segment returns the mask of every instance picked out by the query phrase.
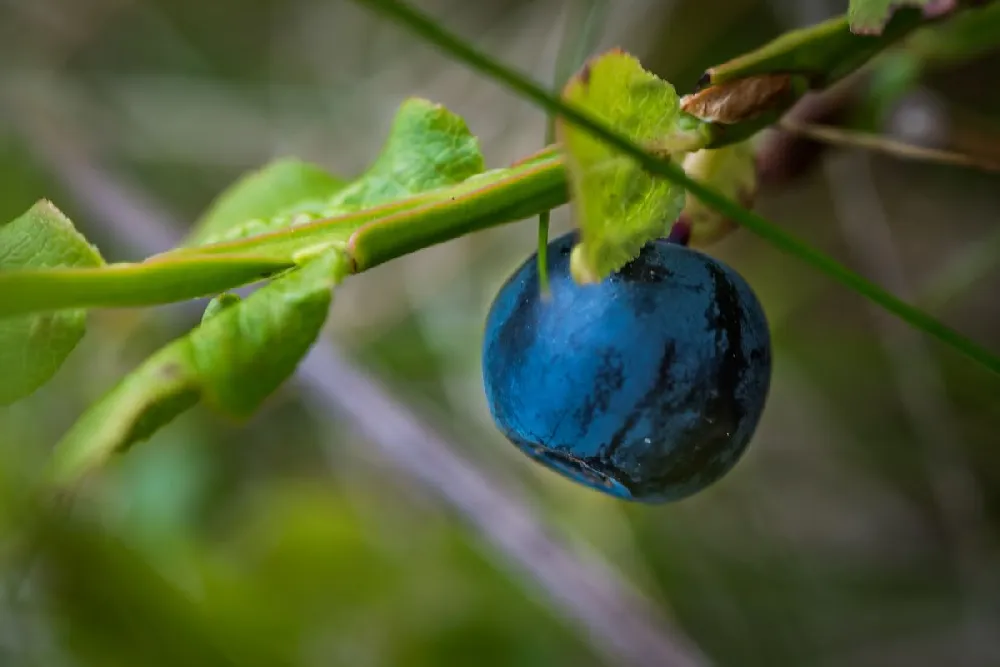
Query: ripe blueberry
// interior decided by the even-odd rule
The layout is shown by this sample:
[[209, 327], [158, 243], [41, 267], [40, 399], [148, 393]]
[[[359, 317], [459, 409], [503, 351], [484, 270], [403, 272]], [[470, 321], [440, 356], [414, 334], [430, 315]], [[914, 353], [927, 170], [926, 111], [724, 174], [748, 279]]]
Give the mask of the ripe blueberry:
[[635, 260], [599, 284], [579, 286], [570, 277], [569, 258], [576, 236], [573, 232], [551, 242], [547, 248], [551, 298], [540, 298], [536, 256], [525, 261], [500, 289], [487, 318], [482, 362], [485, 390], [491, 414], [504, 435], [529, 456], [575, 481], [624, 499], [659, 503], [686, 497], [714, 483], [736, 464], [754, 433], [766, 402], [771, 372], [770, 338], [765, 314], [750, 287], [735, 271], [708, 255], [665, 240], [649, 243]]

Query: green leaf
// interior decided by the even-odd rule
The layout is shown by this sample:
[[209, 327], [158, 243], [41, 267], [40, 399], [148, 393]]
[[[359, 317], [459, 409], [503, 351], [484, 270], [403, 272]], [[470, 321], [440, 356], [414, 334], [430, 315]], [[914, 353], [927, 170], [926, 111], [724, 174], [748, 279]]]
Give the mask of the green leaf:
[[[574, 277], [578, 282], [598, 282], [636, 257], [646, 243], [665, 234], [684, 206], [685, 190], [668, 180], [656, 178], [632, 158], [613, 148], [586, 130], [560, 119], [558, 131], [565, 155], [576, 222], [580, 230], [580, 242], [574, 250], [571, 264]], [[700, 135], [682, 132], [679, 126], [680, 112], [678, 95], [671, 85], [643, 69], [637, 59], [617, 49], [589, 61], [564, 89], [563, 99], [624, 132], [629, 139], [665, 155], [681, 158], [683, 152], [700, 146]]]
[[485, 170], [485, 163], [477, 139], [469, 130], [464, 120], [441, 105], [418, 98], [411, 98], [403, 103], [396, 115], [386, 144], [380, 156], [366, 173], [334, 196], [330, 207], [339, 213], [350, 212], [399, 200], [417, 194], [460, 183]]
[[848, 12], [848, 18], [851, 29], [855, 34], [874, 35], [880, 35], [886, 24], [897, 10], [904, 6], [924, 8], [935, 5], [945, 5], [954, 4], [954, 1], [942, 3], [938, 0], [850, 0]]
[[331, 250], [298, 269], [286, 274], [239, 303], [227, 307], [208, 320], [188, 337], [190, 358], [198, 372], [204, 398], [214, 407], [236, 417], [248, 417], [279, 386], [289, 377], [317, 338], [326, 319], [332, 296], [331, 290], [348, 272], [346, 256], [340, 250]]
[[[52, 377], [85, 333], [86, 314], [78, 309], [0, 320], [0, 404], [9, 404], [32, 393]], [[0, 228], [0, 277], [11, 269], [54, 267], [94, 267], [104, 264], [100, 254], [73, 226], [70, 220], [48, 201], [40, 201], [24, 214]], [[0, 287], [0, 308], [23, 294]]]
[[224, 235], [227, 231], [256, 219], [268, 219], [289, 213], [295, 205], [310, 206], [321, 206], [346, 184], [316, 165], [291, 158], [285, 158], [273, 162], [264, 167], [245, 176], [217, 197], [209, 209], [197, 224], [186, 245], [198, 245], [209, 239]]
[[299, 268], [288, 272], [246, 298], [216, 311], [192, 332], [160, 349], [94, 405], [81, 418], [59, 444], [53, 461], [53, 477], [56, 484], [70, 483], [102, 463], [113, 454], [145, 438], [202, 399], [223, 412], [236, 417], [248, 416], [291, 375], [320, 333], [330, 305], [332, 289], [348, 271], [346, 256], [340, 250], [331, 250]]
[[275, 213], [259, 212], [242, 224], [229, 226], [218, 234], [200, 236], [202, 244], [236, 240], [401, 201], [414, 196], [458, 184], [485, 170], [485, 163], [476, 137], [470, 132], [463, 119], [442, 106], [419, 98], [410, 98], [402, 104], [395, 117], [385, 145], [379, 156], [367, 171], [357, 179], [326, 198], [296, 198], [291, 191], [283, 199], [272, 202]]

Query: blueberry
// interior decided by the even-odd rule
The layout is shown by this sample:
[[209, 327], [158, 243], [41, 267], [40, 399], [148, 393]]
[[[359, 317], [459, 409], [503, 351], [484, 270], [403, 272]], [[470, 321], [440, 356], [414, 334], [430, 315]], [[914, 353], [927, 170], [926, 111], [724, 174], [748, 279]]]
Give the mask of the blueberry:
[[486, 321], [482, 366], [486, 396], [492, 416], [503, 434], [526, 454], [571, 479], [620, 498], [646, 502], [663, 502], [688, 497], [716, 481], [733, 467], [744, 452], [759, 422], [769, 389], [771, 369], [770, 334], [763, 309], [743, 277], [719, 261], [696, 250], [663, 240], [648, 244], [636, 259], [600, 284], [580, 286], [569, 276], [569, 261], [575, 232], [552, 241], [547, 248], [551, 298], [540, 297], [536, 256], [527, 259], [499, 290]]

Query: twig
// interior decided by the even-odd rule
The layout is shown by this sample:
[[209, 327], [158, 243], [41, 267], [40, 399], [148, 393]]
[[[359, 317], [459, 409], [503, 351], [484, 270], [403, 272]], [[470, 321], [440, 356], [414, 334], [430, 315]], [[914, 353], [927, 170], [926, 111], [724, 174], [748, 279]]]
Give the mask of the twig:
[[[453, 447], [367, 375], [339, 355], [330, 344], [318, 344], [301, 364], [296, 379], [306, 399], [326, 414], [332, 412], [345, 416], [353, 428], [376, 445], [387, 460], [451, 507], [502, 554], [501, 563], [532, 576], [521, 583], [533, 593], [540, 585], [553, 607], [578, 625], [582, 635], [612, 664], [651, 667], [696, 667], [709, 664], [707, 659], [689, 639], [663, 619], [654, 606], [590, 551], [572, 550], [545, 525], [516, 493], [456, 454]], [[94, 219], [111, 229], [120, 241], [147, 255], [171, 246], [178, 227], [170, 222], [136, 190], [120, 186], [118, 177], [108, 173], [63, 137], [54, 141], [36, 115], [18, 114], [17, 121], [41, 158]]]
[[878, 135], [825, 125], [803, 123], [791, 118], [784, 118], [779, 123], [780, 129], [828, 144], [863, 149], [892, 156], [902, 159], [971, 168], [1000, 174], [1000, 162], [982, 157], [945, 150], [915, 145]]

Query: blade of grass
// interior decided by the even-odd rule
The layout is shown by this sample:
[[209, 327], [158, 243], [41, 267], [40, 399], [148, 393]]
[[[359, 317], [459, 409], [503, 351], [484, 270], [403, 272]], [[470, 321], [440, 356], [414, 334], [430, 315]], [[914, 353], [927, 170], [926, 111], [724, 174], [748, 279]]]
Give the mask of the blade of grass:
[[648, 153], [611, 128], [551, 94], [522, 74], [498, 62], [441, 27], [428, 16], [398, 0], [354, 0], [397, 22], [478, 71], [506, 85], [549, 112], [563, 116], [566, 120], [588, 131], [635, 160], [651, 173], [668, 179], [682, 186], [709, 206], [771, 243], [780, 250], [798, 258], [848, 288], [877, 304], [909, 324], [936, 338], [995, 373], [1000, 374], [1000, 357], [918, 308], [913, 306], [756, 214], [743, 208], [736, 202], [719, 194], [712, 188], [687, 176], [681, 168], [666, 160]]

